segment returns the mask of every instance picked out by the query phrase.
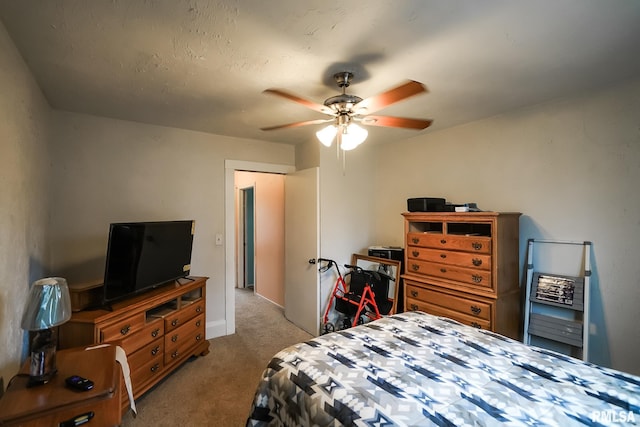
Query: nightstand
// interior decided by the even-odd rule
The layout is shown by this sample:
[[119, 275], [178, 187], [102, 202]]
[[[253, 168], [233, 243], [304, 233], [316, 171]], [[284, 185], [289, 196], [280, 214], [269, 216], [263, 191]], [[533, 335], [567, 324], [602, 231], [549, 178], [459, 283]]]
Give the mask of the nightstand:
[[[115, 358], [115, 346], [108, 346], [91, 349], [79, 348], [57, 351], [57, 364], [58, 372], [50, 382], [44, 385], [27, 388], [29, 365], [29, 361], [24, 365], [19, 374], [11, 380], [0, 402], [0, 425], [23, 426], [57, 426], [64, 422], [92, 413], [92, 417], [86, 425], [115, 426], [120, 425], [122, 413], [121, 394], [121, 372]], [[65, 386], [65, 379], [72, 375], [78, 375], [94, 381], [94, 388], [88, 391], [77, 391]]]

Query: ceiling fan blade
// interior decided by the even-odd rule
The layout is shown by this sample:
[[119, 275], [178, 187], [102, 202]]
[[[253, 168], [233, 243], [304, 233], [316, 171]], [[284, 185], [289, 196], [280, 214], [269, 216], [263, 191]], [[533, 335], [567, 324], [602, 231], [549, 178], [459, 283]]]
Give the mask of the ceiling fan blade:
[[319, 119], [307, 121], [299, 122], [292, 123], [261, 128], [261, 130], [266, 131], [281, 129], [286, 128], [298, 127], [302, 126], [320, 124], [334, 121], [334, 118], [330, 118], [328, 119]]
[[292, 101], [302, 105], [310, 109], [326, 114], [333, 114], [333, 111], [328, 107], [322, 104], [317, 103], [300, 97], [280, 89], [267, 89], [262, 92], [285, 98]]
[[408, 81], [394, 88], [374, 96], [365, 99], [361, 101], [354, 106], [354, 110], [359, 114], [369, 114], [405, 99], [423, 92], [427, 92], [427, 88], [422, 83], [411, 80]]
[[361, 119], [362, 124], [371, 126], [394, 127], [398, 128], [423, 129], [429, 127], [433, 121], [428, 119], [419, 119], [384, 116], [373, 116], [367, 115]]

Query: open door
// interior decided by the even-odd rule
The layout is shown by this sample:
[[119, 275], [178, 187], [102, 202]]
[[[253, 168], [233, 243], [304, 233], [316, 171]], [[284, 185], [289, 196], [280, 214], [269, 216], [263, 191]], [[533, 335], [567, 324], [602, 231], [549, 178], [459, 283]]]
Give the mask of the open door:
[[319, 169], [315, 167], [288, 174], [285, 180], [285, 312], [286, 318], [299, 327], [314, 335], [318, 335], [320, 319], [319, 294], [320, 290], [318, 269], [316, 262], [319, 252]]

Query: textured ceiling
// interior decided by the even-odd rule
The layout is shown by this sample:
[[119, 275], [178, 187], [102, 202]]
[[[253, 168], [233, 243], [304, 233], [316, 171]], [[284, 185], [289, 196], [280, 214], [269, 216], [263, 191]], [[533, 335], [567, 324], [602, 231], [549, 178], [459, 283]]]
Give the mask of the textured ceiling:
[[[340, 92], [330, 77], [335, 71], [354, 71], [355, 79], [348, 91], [365, 99], [410, 78], [424, 83], [431, 91], [381, 110], [378, 114], [434, 119], [434, 125], [423, 133], [503, 113], [510, 109], [564, 97], [640, 75], [640, 1], [630, 0], [354, 0], [348, 1], [252, 0], [220, 1], [173, 0], [0, 0], [0, 18], [53, 108], [89, 114], [233, 136], [288, 143], [306, 142], [320, 126], [264, 132], [260, 127], [325, 117], [290, 101], [261, 93], [265, 88], [282, 88], [319, 103]], [[369, 127], [371, 143], [395, 140], [416, 135], [418, 131]]]

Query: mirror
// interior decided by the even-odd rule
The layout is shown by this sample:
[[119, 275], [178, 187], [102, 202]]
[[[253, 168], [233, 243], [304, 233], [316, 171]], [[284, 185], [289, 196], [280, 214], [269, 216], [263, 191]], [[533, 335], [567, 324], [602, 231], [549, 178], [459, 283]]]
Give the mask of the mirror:
[[398, 293], [400, 286], [400, 271], [401, 261], [381, 258], [357, 254], [353, 254], [352, 257], [351, 264], [359, 267], [365, 270], [370, 270], [383, 273], [390, 277], [387, 299], [393, 303], [388, 315], [395, 314], [396, 312]]

